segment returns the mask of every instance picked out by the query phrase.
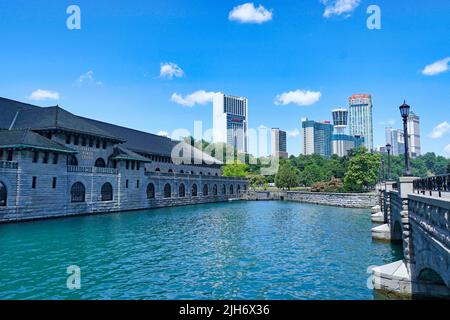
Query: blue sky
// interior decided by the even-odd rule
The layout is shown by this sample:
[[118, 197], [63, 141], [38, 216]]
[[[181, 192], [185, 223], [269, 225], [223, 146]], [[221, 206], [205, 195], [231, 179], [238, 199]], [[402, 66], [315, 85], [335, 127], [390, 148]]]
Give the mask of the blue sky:
[[[279, 127], [290, 132], [287, 151], [298, 156], [301, 150], [301, 136], [295, 134], [303, 117], [318, 120], [331, 120], [331, 109], [347, 105], [347, 97], [354, 93], [368, 93], [373, 94], [375, 145], [385, 144], [384, 127], [395, 120], [394, 127], [401, 127], [398, 108], [405, 98], [422, 120], [422, 142], [424, 150], [450, 156], [450, 73], [448, 68], [450, 53], [450, 2], [446, 0], [413, 1], [407, 0], [303, 0], [264, 0], [254, 3], [254, 7], [262, 9], [250, 18], [236, 8], [247, 1], [160, 0], [156, 1], [103, 1], [1, 0], [0, 5], [0, 37], [2, 41], [0, 53], [0, 96], [45, 106], [58, 104], [77, 114], [155, 133], [183, 128], [193, 132], [194, 121], [201, 120], [205, 128], [212, 127], [212, 107], [210, 103], [183, 106], [170, 99], [175, 92], [182, 98], [200, 90], [247, 96], [250, 106], [250, 127]], [[81, 10], [81, 30], [69, 30], [66, 25], [68, 5], [77, 4]], [[381, 10], [381, 30], [369, 30], [366, 25], [368, 5], [377, 4]], [[286, 105], [275, 104], [277, 95], [296, 90], [316, 92], [316, 100], [308, 94], [295, 98]], [[161, 63], [170, 63], [182, 69], [177, 75], [160, 77]], [[230, 13], [235, 8], [238, 15], [230, 20]]]

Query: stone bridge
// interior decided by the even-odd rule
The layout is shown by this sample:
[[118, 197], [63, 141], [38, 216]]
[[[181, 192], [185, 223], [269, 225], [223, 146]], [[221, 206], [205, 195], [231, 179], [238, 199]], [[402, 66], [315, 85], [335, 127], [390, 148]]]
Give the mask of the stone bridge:
[[385, 291], [410, 296], [425, 296], [450, 297], [450, 226], [449, 222], [450, 208], [450, 177], [443, 178], [444, 184], [425, 183], [418, 178], [404, 177], [397, 182], [388, 182], [380, 188], [379, 205], [372, 209], [372, 221], [381, 225], [372, 229], [372, 236], [374, 240], [383, 241], [402, 242], [404, 259], [396, 262], [373, 269], [373, 283], [376, 290]]

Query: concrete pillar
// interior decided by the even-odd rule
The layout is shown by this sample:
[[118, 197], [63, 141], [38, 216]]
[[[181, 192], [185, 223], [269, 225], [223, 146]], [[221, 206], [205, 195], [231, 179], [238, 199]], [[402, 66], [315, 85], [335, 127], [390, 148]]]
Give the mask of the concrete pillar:
[[399, 186], [399, 194], [402, 199], [402, 203], [401, 220], [403, 233], [402, 235], [403, 241], [404, 255], [405, 263], [408, 269], [411, 270], [411, 264], [414, 264], [414, 252], [413, 243], [411, 235], [411, 229], [409, 217], [409, 203], [408, 198], [409, 194], [413, 194], [413, 182], [421, 178], [415, 177], [401, 177], [398, 184]]

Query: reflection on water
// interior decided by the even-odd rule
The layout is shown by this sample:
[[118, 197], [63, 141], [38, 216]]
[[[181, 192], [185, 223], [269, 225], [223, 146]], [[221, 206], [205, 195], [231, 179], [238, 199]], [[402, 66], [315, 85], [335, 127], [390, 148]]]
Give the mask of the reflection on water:
[[[392, 262], [401, 258], [401, 247], [371, 241], [370, 211], [327, 207], [285, 202], [237, 202], [152, 210], [138, 212], [64, 219], [0, 226], [0, 299], [275, 299], [374, 299], [374, 292], [367, 288], [368, 267]], [[66, 268], [71, 265], [81, 266], [81, 290], [68, 291]]]

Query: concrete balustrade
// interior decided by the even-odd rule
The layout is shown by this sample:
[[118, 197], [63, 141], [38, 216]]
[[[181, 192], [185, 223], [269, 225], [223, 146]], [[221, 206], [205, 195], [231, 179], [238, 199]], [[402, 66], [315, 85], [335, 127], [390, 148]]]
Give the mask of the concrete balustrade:
[[[404, 258], [399, 261], [373, 269], [373, 283], [375, 289], [408, 296], [441, 296], [450, 297], [450, 198], [439, 198], [433, 195], [429, 196], [414, 194], [413, 183], [419, 178], [409, 177], [402, 177], [397, 184], [399, 190], [393, 190], [394, 183], [388, 182], [379, 194], [380, 202], [385, 205], [374, 207], [372, 211], [378, 219], [382, 214], [385, 224], [372, 228], [372, 236], [375, 241], [401, 241], [403, 248]], [[381, 207], [383, 212], [376, 212]]]

